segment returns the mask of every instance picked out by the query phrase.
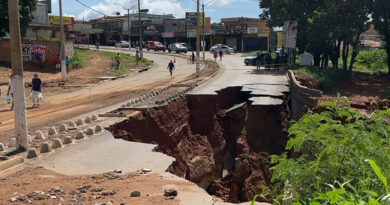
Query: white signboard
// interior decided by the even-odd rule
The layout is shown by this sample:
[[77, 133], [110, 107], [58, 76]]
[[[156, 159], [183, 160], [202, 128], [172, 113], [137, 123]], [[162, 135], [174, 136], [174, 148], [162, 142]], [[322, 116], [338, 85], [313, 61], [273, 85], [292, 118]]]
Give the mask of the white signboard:
[[247, 33], [250, 34], [257, 34], [258, 32], [258, 27], [248, 27], [247, 29]]
[[31, 23], [31, 24], [36, 25], [46, 25], [47, 23], [47, 17], [48, 13], [47, 12], [47, 8], [46, 4], [40, 4], [40, 3], [36, 5], [36, 9], [33, 13], [34, 18]]
[[187, 37], [196, 37], [196, 29], [194, 30], [190, 29], [192, 30], [188, 29], [187, 32]]

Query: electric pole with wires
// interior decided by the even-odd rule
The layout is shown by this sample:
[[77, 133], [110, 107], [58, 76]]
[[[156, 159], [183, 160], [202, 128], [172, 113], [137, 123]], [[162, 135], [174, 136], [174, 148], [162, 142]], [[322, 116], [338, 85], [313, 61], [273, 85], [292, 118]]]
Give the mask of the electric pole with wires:
[[67, 71], [66, 67], [65, 44], [65, 40], [64, 25], [62, 7], [62, 0], [59, 0], [59, 4], [60, 22], [60, 36], [61, 40], [60, 51], [61, 63], [61, 67], [62, 81], [67, 81]]
[[199, 10], [200, 8], [200, 4], [199, 0], [197, 0], [197, 15], [196, 32], [196, 77], [199, 77], [200, 69], [200, 30], [200, 14]]
[[27, 116], [25, 105], [26, 104], [25, 93], [25, 85], [23, 73], [22, 48], [20, 28], [19, 13], [19, 0], [8, 0], [9, 24], [11, 51], [12, 78], [10, 86], [13, 86], [11, 91], [13, 96], [14, 117], [16, 142], [16, 148], [22, 151], [27, 151], [29, 148]]

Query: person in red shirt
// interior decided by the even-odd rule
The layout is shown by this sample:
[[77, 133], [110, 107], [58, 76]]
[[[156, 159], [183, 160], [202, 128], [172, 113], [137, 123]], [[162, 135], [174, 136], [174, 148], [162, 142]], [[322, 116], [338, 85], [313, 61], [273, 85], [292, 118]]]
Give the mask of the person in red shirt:
[[58, 54], [55, 59], [55, 64], [56, 68], [55, 66], [56, 70], [61, 70], [61, 60]]

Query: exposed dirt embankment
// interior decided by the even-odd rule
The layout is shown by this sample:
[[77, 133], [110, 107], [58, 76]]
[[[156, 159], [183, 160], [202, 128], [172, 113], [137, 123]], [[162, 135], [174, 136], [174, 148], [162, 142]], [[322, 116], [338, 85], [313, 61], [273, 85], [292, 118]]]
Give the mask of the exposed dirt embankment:
[[[283, 132], [282, 106], [264, 106], [260, 107], [250, 105], [248, 93], [240, 92], [241, 87], [223, 89], [216, 95], [201, 96], [197, 95], [190, 95], [171, 103], [165, 107], [153, 109], [114, 125], [109, 128], [115, 137], [127, 140], [158, 144], [161, 151], [177, 159], [167, 170], [194, 182], [212, 194], [230, 202], [237, 202], [250, 201], [255, 194], [261, 193], [260, 184], [270, 186], [269, 154], [280, 153], [286, 142], [286, 136]], [[263, 201], [268, 201], [271, 199], [259, 199]]]

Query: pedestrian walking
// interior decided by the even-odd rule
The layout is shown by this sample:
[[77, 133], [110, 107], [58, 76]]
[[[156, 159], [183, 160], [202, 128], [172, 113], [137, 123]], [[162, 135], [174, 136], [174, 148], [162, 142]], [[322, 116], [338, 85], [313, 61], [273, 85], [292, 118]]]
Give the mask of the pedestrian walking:
[[196, 63], [195, 62], [195, 55], [193, 51], [192, 53], [191, 60], [192, 64]]
[[99, 51], [99, 42], [97, 40], [95, 45], [96, 47], [96, 51]]
[[220, 61], [222, 61], [223, 53], [223, 51], [221, 50], [219, 51]]
[[41, 92], [41, 88], [42, 82], [37, 73], [34, 73], [34, 76], [32, 80], [32, 88], [30, 97], [32, 100], [33, 104], [33, 108], [38, 108], [39, 106], [39, 101], [43, 99], [43, 96]]
[[173, 71], [175, 68], [175, 66], [173, 62], [172, 63], [172, 59], [168, 65], [168, 67], [167, 67], [169, 71], [171, 76], [172, 76], [173, 72]]
[[218, 56], [218, 55], [217, 51], [214, 51], [213, 54], [215, 62], [216, 61]]
[[68, 72], [69, 71], [70, 59], [67, 55], [65, 60], [66, 64], [66, 68]]
[[58, 54], [55, 59], [55, 64], [56, 68], [55, 66], [56, 70], [56, 71], [61, 70], [61, 60]]
[[121, 61], [120, 53], [116, 53], [118, 54], [115, 56], [116, 65], [115, 66], [116, 70], [120, 70], [119, 69]]
[[14, 104], [13, 100], [14, 92], [14, 85], [11, 73], [9, 76], [9, 78], [10, 78], [8, 86], [7, 97], [7, 103], [11, 103], [11, 107], [10, 110], [13, 110]]

